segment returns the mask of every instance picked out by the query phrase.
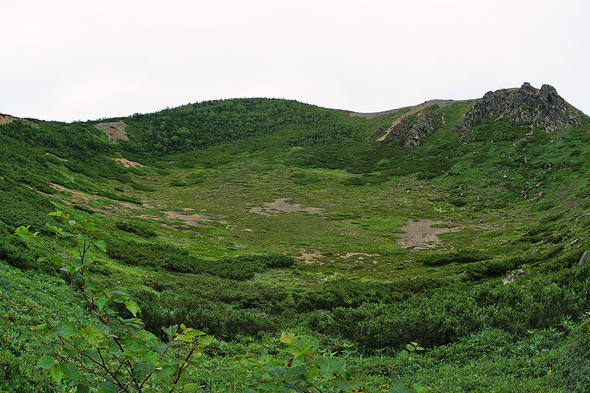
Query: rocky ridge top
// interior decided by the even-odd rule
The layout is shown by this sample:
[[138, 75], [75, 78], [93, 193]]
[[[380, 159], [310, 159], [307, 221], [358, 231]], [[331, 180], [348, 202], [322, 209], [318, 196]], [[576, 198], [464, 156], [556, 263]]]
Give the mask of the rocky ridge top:
[[470, 132], [475, 127], [487, 121], [507, 118], [516, 123], [542, 129], [549, 133], [561, 131], [572, 125], [579, 125], [581, 120], [579, 111], [564, 100], [552, 86], [545, 84], [539, 89], [534, 88], [528, 83], [524, 83], [520, 88], [512, 89], [503, 89], [486, 93], [482, 99], [478, 100], [470, 110], [469, 110], [454, 129], [464, 135]]
[[[520, 88], [504, 89], [486, 93], [481, 99], [477, 100], [473, 106], [453, 128], [454, 132], [459, 132], [462, 137], [468, 134], [476, 127], [486, 122], [507, 118], [517, 124], [542, 129], [546, 132], [551, 133], [561, 131], [570, 126], [579, 125], [581, 121], [581, 112], [567, 102], [559, 95], [554, 87], [546, 84], [539, 89], [534, 88], [528, 83], [524, 83]], [[406, 148], [414, 148], [420, 145], [422, 138], [435, 132], [445, 121], [444, 117], [437, 109], [453, 104], [453, 100], [433, 100], [414, 107], [406, 108], [410, 110], [394, 120], [389, 128], [380, 127], [368, 138], [371, 140], [402, 139]], [[371, 114], [350, 114], [356, 116], [366, 116]], [[397, 110], [382, 113], [395, 113]]]
[[[431, 100], [419, 105], [401, 109], [408, 109], [408, 111], [398, 118], [393, 121], [390, 127], [386, 129], [381, 127], [373, 132], [369, 139], [381, 141], [388, 139], [405, 139], [404, 146], [408, 148], [414, 148], [419, 146], [422, 138], [434, 132], [440, 124], [444, 123], [444, 118], [441, 114], [437, 112], [437, 109], [448, 106], [457, 101], [449, 100]], [[396, 113], [392, 111], [387, 113]], [[353, 114], [357, 116], [360, 114]]]

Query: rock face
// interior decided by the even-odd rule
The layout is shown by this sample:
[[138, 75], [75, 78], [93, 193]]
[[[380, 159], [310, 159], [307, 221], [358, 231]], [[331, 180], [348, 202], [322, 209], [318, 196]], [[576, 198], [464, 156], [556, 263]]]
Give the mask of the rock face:
[[580, 112], [558, 95], [554, 87], [545, 84], [539, 89], [534, 88], [528, 83], [524, 83], [520, 89], [505, 89], [486, 93], [483, 98], [477, 101], [472, 108], [464, 116], [454, 129], [464, 135], [468, 134], [475, 127], [487, 121], [506, 117], [516, 123], [542, 129], [549, 133], [561, 131], [571, 125], [580, 125]]
[[436, 129], [438, 125], [442, 124], [443, 119], [441, 115], [435, 111], [431, 111], [419, 114], [415, 117], [406, 117], [402, 119], [396, 124], [389, 129], [385, 139], [401, 139], [405, 140], [404, 145], [407, 148], [415, 148], [419, 146], [422, 138], [433, 133]]
[[381, 127], [373, 132], [369, 139], [376, 139], [380, 141], [391, 139], [403, 139], [405, 148], [414, 148], [420, 145], [422, 138], [433, 133], [444, 121], [444, 117], [436, 110], [449, 105], [454, 101], [433, 100], [417, 106], [406, 108], [410, 110], [392, 122], [391, 126], [387, 129]]

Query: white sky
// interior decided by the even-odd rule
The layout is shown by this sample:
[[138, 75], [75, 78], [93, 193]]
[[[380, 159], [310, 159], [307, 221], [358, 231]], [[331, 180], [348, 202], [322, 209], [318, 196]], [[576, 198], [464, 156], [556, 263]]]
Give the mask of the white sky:
[[461, 99], [478, 98], [490, 90], [519, 86], [526, 81], [539, 88], [544, 83], [552, 84], [567, 101], [590, 115], [590, 1], [586, 0], [295, 0], [164, 0], [0, 0], [0, 113], [51, 120], [74, 121], [143, 113], [203, 100], [248, 97], [289, 98], [324, 107], [373, 112], [411, 105], [435, 98]]

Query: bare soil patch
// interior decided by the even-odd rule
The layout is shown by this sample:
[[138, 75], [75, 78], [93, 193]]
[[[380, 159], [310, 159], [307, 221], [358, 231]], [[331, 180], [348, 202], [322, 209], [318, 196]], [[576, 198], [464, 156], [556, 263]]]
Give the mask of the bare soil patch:
[[306, 264], [311, 264], [318, 261], [317, 260], [318, 258], [322, 258], [323, 256], [321, 252], [320, 251], [316, 251], [313, 253], [306, 253], [303, 249], [300, 256], [293, 257], [296, 259], [301, 260]]
[[445, 223], [442, 221], [435, 221], [427, 219], [422, 219], [420, 220], [410, 221], [405, 225], [399, 228], [406, 233], [401, 234], [401, 239], [398, 239], [398, 244], [404, 248], [410, 248], [412, 247], [416, 250], [431, 248], [435, 248], [441, 241], [437, 236], [437, 235], [448, 232], [456, 232], [465, 228], [463, 227], [446, 228], [438, 227], [432, 227], [432, 225]]
[[111, 158], [115, 161], [121, 163], [124, 167], [128, 168], [129, 167], [135, 167], [133, 168], [140, 167], [144, 167], [146, 166], [137, 162], [133, 161], [123, 158]]
[[[293, 258], [303, 261], [306, 265], [307, 264], [317, 263], [319, 258], [326, 257], [319, 251], [314, 251], [313, 253], [309, 253], [304, 250], [300, 250], [300, 255]], [[355, 253], [348, 253], [346, 254], [340, 254], [332, 255], [332, 257], [340, 258], [344, 260], [351, 258], [356, 259], [355, 264], [365, 260], [365, 258], [380, 256], [379, 254]], [[319, 265], [323, 265], [323, 262], [319, 262]], [[331, 262], [335, 262], [332, 259]]]
[[8, 123], [14, 120], [13, 118], [9, 116], [3, 115], [0, 114], [0, 124], [3, 124]]
[[60, 161], [64, 162], [68, 161], [68, 159], [62, 158], [57, 156], [57, 155], [47, 152], [45, 153], [44, 154], [44, 155], [53, 157], [54, 158], [55, 158]]
[[214, 221], [213, 217], [208, 216], [203, 214], [198, 214], [186, 215], [178, 212], [170, 211], [164, 211], [163, 213], [170, 219], [175, 219], [184, 221], [186, 225], [197, 227], [203, 227], [207, 225], [202, 222], [212, 222]]
[[129, 134], [125, 130], [127, 124], [122, 121], [117, 122], [101, 123], [95, 125], [95, 127], [105, 132], [110, 142], [115, 142], [118, 140], [129, 140]]
[[292, 198], [281, 198], [276, 200], [273, 202], [263, 202], [264, 207], [255, 207], [250, 210], [250, 214], [251, 213], [259, 214], [269, 216], [275, 215], [282, 212], [289, 213], [301, 211], [305, 211], [311, 214], [321, 214], [323, 209], [311, 207], [305, 207], [305, 208], [298, 204], [291, 204], [287, 202]]
[[57, 184], [52, 183], [48, 183], [49, 186], [57, 190], [65, 193], [70, 199], [70, 201], [68, 201], [62, 198], [62, 199], [65, 204], [78, 203], [82, 203], [86, 204], [92, 199], [97, 199], [81, 192], [71, 190]]

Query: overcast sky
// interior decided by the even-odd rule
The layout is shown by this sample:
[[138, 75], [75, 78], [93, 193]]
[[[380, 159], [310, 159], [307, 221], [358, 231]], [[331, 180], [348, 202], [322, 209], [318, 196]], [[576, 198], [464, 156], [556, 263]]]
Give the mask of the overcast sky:
[[74, 121], [143, 113], [205, 100], [248, 97], [288, 98], [325, 107], [367, 112], [374, 112], [412, 105], [434, 98], [459, 99], [479, 98], [488, 91], [519, 86], [526, 81], [539, 88], [544, 83], [553, 85], [567, 101], [590, 115], [590, 0], [405, 0], [302, 0], [292, 1], [270, 0], [100, 0], [0, 0], [2, 15], [0, 26], [0, 113], [50, 120]]

